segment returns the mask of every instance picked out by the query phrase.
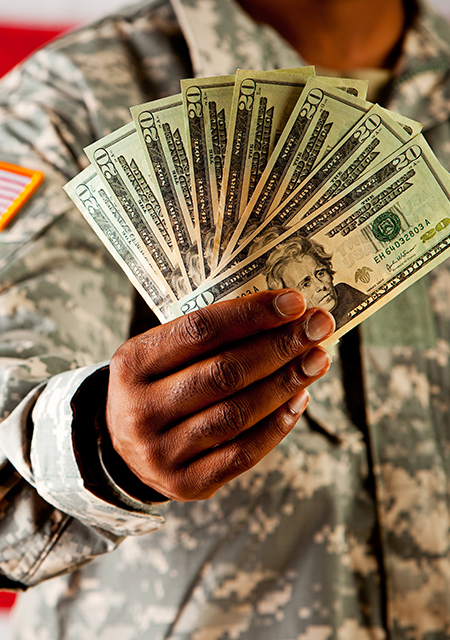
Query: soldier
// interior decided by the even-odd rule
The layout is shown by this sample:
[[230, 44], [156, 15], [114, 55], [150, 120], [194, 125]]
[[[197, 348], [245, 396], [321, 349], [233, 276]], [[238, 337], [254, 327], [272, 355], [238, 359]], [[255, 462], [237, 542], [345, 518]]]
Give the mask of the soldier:
[[[129, 120], [128, 106], [179, 92], [179, 78], [234, 73], [237, 68], [290, 68], [311, 62], [341, 75], [369, 75], [385, 106], [420, 121], [441, 162], [450, 169], [450, 34], [447, 25], [425, 5], [395, 0], [241, 2], [244, 9], [230, 0], [148, 0], [56, 41], [15, 70], [0, 84], [0, 159], [45, 172], [45, 183], [0, 236], [1, 407], [0, 444], [1, 485], [0, 586], [25, 591], [16, 610], [15, 639], [161, 638], [203, 640], [286, 640], [372, 638], [425, 639], [450, 637], [449, 480], [450, 317], [448, 264], [443, 264], [366, 322], [341, 345], [326, 376], [330, 358], [318, 343], [332, 332], [333, 322], [327, 311], [305, 309], [304, 301], [295, 291], [272, 292], [222, 305], [127, 340], [133, 300], [130, 286], [62, 192], [62, 185], [87, 164], [82, 148]], [[308, 410], [305, 388], [314, 380]]]

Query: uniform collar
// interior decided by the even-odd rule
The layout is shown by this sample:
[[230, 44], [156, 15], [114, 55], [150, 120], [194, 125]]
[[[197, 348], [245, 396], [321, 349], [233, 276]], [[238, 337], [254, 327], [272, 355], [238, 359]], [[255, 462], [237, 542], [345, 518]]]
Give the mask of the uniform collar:
[[298, 54], [269, 26], [256, 23], [234, 0], [170, 0], [179, 21], [190, 50], [192, 64], [196, 77], [234, 74], [237, 68], [250, 69], [269, 69], [298, 67], [303, 64]]
[[[190, 50], [192, 63], [196, 77], [234, 74], [237, 68], [262, 69], [289, 68], [306, 64], [290, 45], [271, 27], [257, 23], [233, 0], [170, 0], [176, 13]], [[394, 71], [394, 79], [387, 106], [393, 110], [421, 122], [426, 130], [450, 118], [450, 26], [425, 3], [419, 1], [417, 15], [405, 39], [402, 55]]]

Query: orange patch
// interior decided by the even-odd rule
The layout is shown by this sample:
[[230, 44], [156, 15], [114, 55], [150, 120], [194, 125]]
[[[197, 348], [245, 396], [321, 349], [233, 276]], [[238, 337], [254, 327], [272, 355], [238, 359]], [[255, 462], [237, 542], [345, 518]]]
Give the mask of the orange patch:
[[8, 163], [0, 162], [0, 233], [12, 219], [41, 183], [45, 177], [42, 172], [24, 168]]

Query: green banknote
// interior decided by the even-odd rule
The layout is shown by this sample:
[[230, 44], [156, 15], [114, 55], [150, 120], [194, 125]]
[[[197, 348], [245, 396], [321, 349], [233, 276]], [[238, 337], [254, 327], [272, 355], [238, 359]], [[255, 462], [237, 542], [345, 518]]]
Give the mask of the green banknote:
[[170, 306], [175, 298], [154, 261], [142, 247], [140, 240], [135, 231], [123, 217], [106, 192], [102, 181], [91, 164], [64, 187], [66, 191], [87, 221], [126, 274], [129, 279], [162, 323], [170, 319]]
[[172, 305], [173, 314], [180, 315], [220, 300], [244, 296], [262, 290], [287, 287], [297, 288], [304, 295], [309, 306], [322, 306], [335, 315], [337, 329], [332, 340], [337, 339], [420, 278], [450, 255], [450, 177], [437, 160], [423, 137], [418, 135], [357, 181], [353, 187], [286, 231], [273, 228], [254, 245], [252, 254], [223, 274], [204, 283], [198, 290]]
[[232, 100], [228, 141], [224, 163], [223, 182], [216, 219], [216, 233], [212, 265], [216, 264], [220, 256], [220, 250], [227, 240], [227, 230], [237, 222], [253, 192], [281, 133], [309, 77], [314, 76], [314, 67], [309, 67], [293, 72], [238, 70], [235, 80], [235, 86]]
[[185, 119], [181, 93], [174, 96], [135, 106], [131, 110], [139, 140], [144, 152], [152, 180], [158, 185], [176, 240], [179, 253], [191, 286], [198, 284], [201, 279], [195, 228], [195, 217], [191, 191], [189, 163], [186, 151], [186, 142]]
[[190, 174], [194, 212], [194, 225], [196, 233], [200, 269], [202, 279], [209, 276], [218, 205], [222, 182], [230, 114], [235, 80], [235, 75], [228, 75], [211, 78], [185, 79], [181, 83], [185, 120], [188, 159], [190, 164]]
[[354, 88], [346, 91], [341, 87], [335, 87], [330, 83], [339, 79], [332, 78], [327, 81], [316, 77], [309, 80], [293, 111], [262, 176], [247, 206], [254, 222], [259, 223], [287, 197], [293, 192], [296, 187], [307, 177], [314, 167], [348, 132], [373, 105], [369, 102], [355, 95]]
[[[112, 199], [124, 217], [128, 218], [140, 237], [148, 253], [156, 263], [165, 280], [178, 298], [182, 291], [189, 292], [199, 283], [192, 278], [189, 278], [181, 259], [176, 239], [162, 213], [161, 206], [155, 197], [151, 186], [157, 188], [148, 172], [134, 124], [129, 123], [87, 147], [85, 152], [110, 194]], [[151, 201], [142, 197], [143, 191], [153, 195]], [[180, 270], [183, 277], [180, 281], [179, 274]], [[175, 288], [181, 284], [181, 291]]]
[[421, 127], [401, 126], [391, 116], [387, 110], [378, 105], [374, 105], [308, 175], [280, 205], [259, 224], [253, 215], [253, 210], [247, 209], [240, 221], [217, 270], [221, 272], [231, 264], [242, 261], [248, 254], [251, 249], [251, 244], [261, 233], [266, 233], [269, 225], [287, 228], [304, 218], [350, 186], [362, 175], [387, 157], [411, 138], [412, 134], [417, 134]]

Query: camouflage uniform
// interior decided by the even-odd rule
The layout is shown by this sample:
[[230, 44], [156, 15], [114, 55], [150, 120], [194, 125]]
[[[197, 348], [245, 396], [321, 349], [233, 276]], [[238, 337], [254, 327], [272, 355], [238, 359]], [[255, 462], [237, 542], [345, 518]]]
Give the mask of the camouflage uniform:
[[[350, 419], [339, 356], [329, 374], [313, 387], [309, 413], [282, 443], [254, 469], [228, 484], [210, 500], [198, 503], [153, 505], [124, 493], [101, 462], [94, 422], [105, 392], [105, 362], [128, 334], [132, 302], [132, 289], [60, 188], [87, 163], [81, 148], [130, 120], [128, 106], [178, 92], [180, 76], [229, 74], [240, 68], [294, 67], [302, 61], [271, 29], [257, 25], [230, 0], [150, 0], [69, 35], [34, 56], [2, 82], [0, 90], [0, 159], [45, 171], [46, 184], [0, 237], [0, 479], [0, 587], [23, 589], [38, 584], [20, 597], [16, 613], [16, 637], [22, 640], [116, 640], [353, 640], [360, 639], [435, 640], [450, 638], [450, 373], [450, 269], [445, 263], [363, 324], [361, 350], [367, 429], [358, 426]], [[450, 169], [450, 30], [424, 7], [408, 34], [386, 101], [391, 108], [420, 121], [441, 162]]]

